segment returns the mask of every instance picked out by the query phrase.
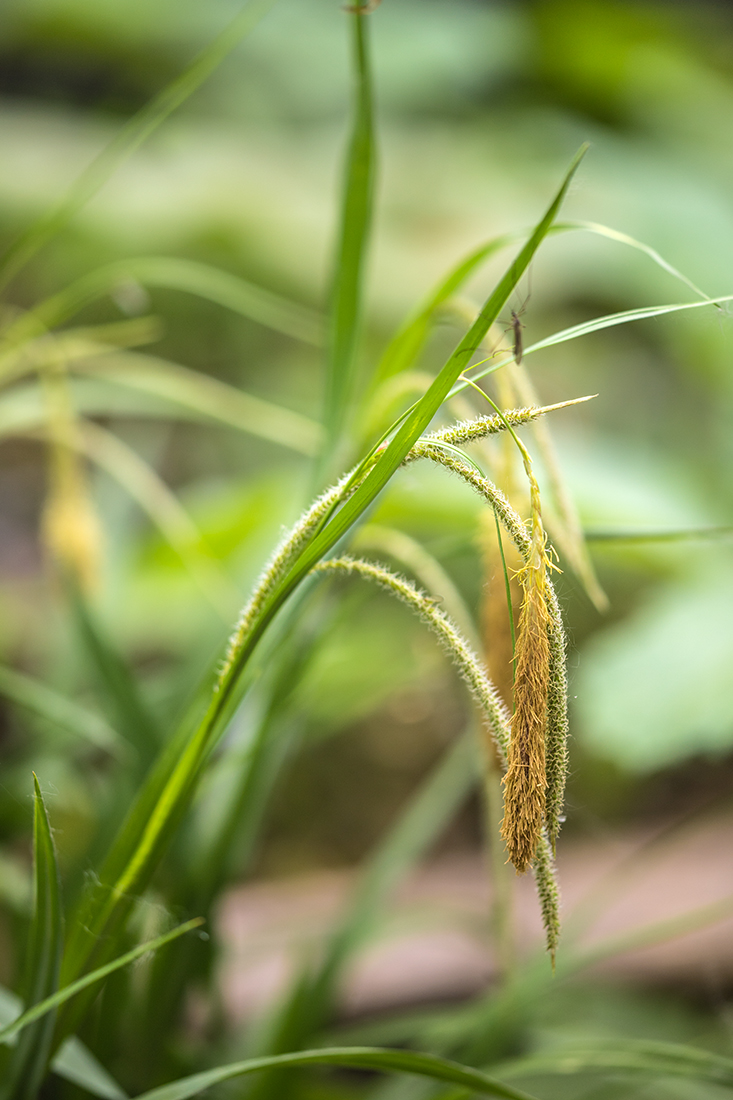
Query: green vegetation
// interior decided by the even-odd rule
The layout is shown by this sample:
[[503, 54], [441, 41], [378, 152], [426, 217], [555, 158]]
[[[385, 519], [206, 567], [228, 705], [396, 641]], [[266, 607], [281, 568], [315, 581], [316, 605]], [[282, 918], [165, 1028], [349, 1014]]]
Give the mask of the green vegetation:
[[[393, 155], [400, 112], [436, 111], [443, 75], [390, 70], [389, 51], [405, 19], [430, 57], [430, 32], [457, 51], [466, 95], [488, 62], [471, 40], [493, 30], [497, 79], [519, 70], [511, 45], [529, 25], [531, 10], [464, 4], [330, 6], [249, 1], [216, 36], [209, 10], [37, 3], [16, 2], [4, 15], [10, 52], [29, 62], [59, 33], [82, 72], [93, 40], [108, 60], [100, 109], [126, 118], [65, 193], [23, 201], [0, 179], [6, 249], [0, 264], [0, 430], [21, 498], [24, 454], [43, 454], [40, 526], [44, 562], [1, 582], [6, 609], [0, 691], [8, 709], [0, 859], [0, 1096], [4, 1100], [88, 1096], [177, 1100], [203, 1093], [270, 1099], [622, 1096], [634, 1091], [711, 1098], [733, 1086], [733, 1067], [719, 1022], [682, 1004], [660, 1024], [653, 995], [605, 989], [593, 965], [729, 914], [729, 899], [587, 946], [579, 914], [563, 928], [555, 864], [568, 780], [569, 693], [580, 695], [572, 807], [601, 791], [608, 821], [623, 815], [655, 769], [731, 745], [725, 448], [718, 416], [729, 287], [713, 299], [658, 250], [617, 229], [566, 214], [589, 168], [577, 118], [557, 146], [578, 151], [543, 159], [537, 121], [500, 121], [491, 168], [501, 180], [508, 150], [526, 173], [536, 140], [531, 225], [516, 229], [500, 210], [457, 248], [444, 249], [427, 205], [404, 220], [439, 242], [407, 293], [394, 275], [389, 212], [380, 220], [382, 140]], [[394, 894], [478, 791], [463, 847], [483, 839], [493, 898], [481, 927], [497, 956], [497, 978], [471, 1000], [347, 1022], [339, 1008], [351, 968], [385, 923]], [[243, 879], [362, 860], [347, 906], [262, 1016], [242, 1027], [228, 1016], [221, 999], [220, 908], [230, 888]], [[629, 57], [659, 94], [645, 100], [662, 113], [670, 56], [694, 85], [682, 24], [651, 9], [547, 3], [533, 13], [539, 79], [590, 105], [608, 126], [639, 105], [617, 73]], [[178, 181], [128, 238], [103, 203], [117, 184], [121, 224], [139, 160], [171, 125], [198, 133], [189, 186], [196, 192], [197, 157], [217, 161], [216, 176], [238, 162], [211, 120], [225, 119], [249, 145], [246, 174], [291, 154], [318, 233], [324, 158], [333, 149], [332, 87], [343, 90], [348, 57], [353, 87], [331, 264], [311, 225], [297, 224], [289, 166], [260, 208], [226, 179], [201, 224], [187, 223]], [[377, 768], [364, 835], [349, 848], [349, 824], [315, 794], [297, 819], [298, 777], [310, 764], [356, 804], [370, 771], [340, 766], [339, 753], [373, 715], [397, 745], [401, 729], [387, 715], [401, 693], [427, 730], [433, 710], [444, 727], [388, 797], [379, 788], [390, 767]], [[660, 430], [649, 419], [662, 401], [655, 317], [680, 366], [687, 356], [702, 365]], [[543, 948], [516, 950], [512, 866], [533, 876]], [[434, 119], [421, 170], [461, 188], [465, 155]], [[285, 106], [285, 90], [318, 37], [344, 33], [342, 53]], [[610, 378], [631, 434], [616, 443], [590, 395]], [[524, 364], [543, 353], [558, 394], [543, 402]], [[566, 619], [585, 658], [569, 690]], [[298, 146], [310, 111], [317, 165]], [[387, 125], [380, 129], [380, 47], [384, 47]], [[621, 385], [605, 367], [616, 355], [632, 364]], [[688, 452], [689, 509], [674, 451]], [[549, 62], [565, 27], [567, 72]], [[659, 445], [674, 435], [672, 457], [659, 475]], [[613, 244], [632, 266], [603, 268]], [[591, 74], [581, 55], [606, 37]], [[559, 434], [576, 417], [589, 438]], [[209, 39], [186, 67], [180, 56]], [[374, 264], [387, 284], [372, 293]], [[679, 641], [668, 675], [670, 631]], [[533, 312], [551, 332], [537, 339]]]

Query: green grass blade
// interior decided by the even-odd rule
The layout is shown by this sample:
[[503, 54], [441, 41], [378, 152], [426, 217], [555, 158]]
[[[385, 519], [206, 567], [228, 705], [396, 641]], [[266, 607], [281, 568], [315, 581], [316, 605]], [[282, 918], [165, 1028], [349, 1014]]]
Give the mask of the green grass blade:
[[415, 361], [426, 340], [431, 325], [438, 310], [465, 282], [483, 262], [499, 251], [527, 235], [523, 231], [499, 236], [483, 244], [461, 259], [429, 295], [424, 303], [396, 334], [384, 352], [374, 382], [378, 384], [409, 368]]
[[95, 672], [104, 700], [112, 715], [117, 729], [136, 750], [140, 768], [145, 768], [154, 756], [160, 742], [157, 725], [140, 695], [134, 678], [126, 663], [106, 636], [93, 614], [84, 595], [73, 582], [68, 580], [68, 593], [72, 611], [78, 633]]
[[0, 264], [0, 292], [30, 259], [55, 235], [65, 227], [79, 210], [94, 196], [117, 169], [215, 70], [227, 55], [269, 10], [275, 0], [251, 0], [224, 31], [194, 59], [187, 69], [126, 123], [118, 134], [82, 173], [64, 200], [28, 229], [10, 248]]
[[136, 1100], [183, 1100], [198, 1095], [212, 1085], [274, 1067], [295, 1067], [319, 1065], [349, 1066], [389, 1073], [405, 1073], [458, 1085], [482, 1095], [501, 1097], [505, 1100], [531, 1100], [528, 1094], [514, 1089], [478, 1071], [430, 1054], [375, 1048], [331, 1048], [249, 1060], [215, 1068], [154, 1089], [139, 1096]]
[[442, 833], [478, 778], [479, 768], [477, 760], [475, 731], [471, 730], [460, 738], [445, 754], [409, 802], [396, 824], [370, 860], [362, 876], [346, 918], [334, 937], [329, 951], [332, 961], [326, 964], [333, 972], [370, 934], [381, 910], [398, 884], [425, 854]]
[[[689, 310], [719, 305], [733, 300], [733, 294], [700, 301], [638, 308], [601, 316], [563, 330], [523, 349], [523, 359], [536, 352], [605, 329], [637, 321]], [[506, 356], [498, 362], [472, 373], [471, 378], [474, 382], [515, 361], [513, 356]], [[453, 388], [449, 396], [454, 396], [468, 387], [470, 382], [458, 382]]]
[[302, 415], [251, 395], [207, 375], [156, 357], [137, 353], [113, 354], [100, 358], [82, 359], [70, 363], [71, 370], [118, 385], [128, 387], [194, 411], [198, 416], [209, 417], [221, 423], [311, 457], [316, 454], [322, 439], [322, 429], [318, 423]]
[[179, 500], [151, 466], [114, 434], [89, 421], [79, 423], [77, 433], [73, 441], [87, 456], [121, 485], [144, 511], [180, 559], [203, 594], [223, 619], [228, 620], [232, 608], [236, 603], [236, 591], [213, 558], [206, 553], [201, 533]]
[[[437, 839], [477, 779], [475, 734], [472, 730], [450, 748], [419, 789], [368, 863], [357, 887], [345, 918], [326, 946], [324, 955], [315, 972], [310, 967], [298, 978], [260, 1048], [264, 1054], [277, 1054], [307, 1045], [328, 1022], [344, 966], [372, 932], [386, 902], [398, 884]], [[282, 1096], [285, 1091], [282, 1068], [272, 1068], [252, 1089], [253, 1100], [269, 1100]]]
[[257, 286], [231, 273], [203, 263], [186, 259], [153, 256], [126, 259], [104, 266], [81, 277], [65, 289], [43, 301], [10, 326], [4, 333], [4, 343], [10, 348], [61, 324], [84, 308], [110, 293], [123, 281], [132, 279], [150, 288], [157, 287], [185, 292], [209, 301], [273, 329], [313, 345], [320, 345], [323, 340], [323, 321], [316, 312]]
[[76, 981], [65, 986], [31, 1007], [11, 1023], [0, 1029], [0, 1042], [6, 1042], [84, 990], [94, 985], [121, 968], [150, 952], [154, 952], [180, 936], [201, 926], [203, 922], [202, 918], [194, 918], [163, 935], [140, 945], [114, 960], [92, 971]]
[[711, 527], [670, 529], [664, 530], [605, 530], [587, 529], [584, 533], [585, 540], [591, 542], [629, 543], [635, 544], [706, 540], [728, 537], [733, 534], [733, 526], [709, 526]]
[[558, 223], [556, 227], [559, 231], [577, 229], [586, 231], [626, 245], [643, 253], [662, 269], [684, 284], [695, 293], [708, 302], [712, 301], [707, 294], [651, 247], [627, 234], [599, 223], [578, 220], [564, 223]]
[[51, 1063], [51, 1068], [53, 1072], [103, 1100], [128, 1100], [127, 1095], [93, 1055], [76, 1037], [70, 1037], [63, 1045]]
[[[70, 1037], [63, 1045], [50, 1064], [53, 1072], [75, 1084], [80, 1085], [93, 1095], [106, 1100], [127, 1100], [127, 1095], [80, 1040], [76, 1037]], [[23, 1002], [14, 994], [0, 985], [0, 1026], [10, 1024], [23, 1012]], [[11, 1038], [9, 1044], [15, 1041]]]
[[486, 301], [477, 319], [457, 346], [426, 393], [401, 420], [400, 425], [356, 491], [307, 548], [272, 600], [272, 611], [282, 602], [302, 578], [353, 524], [376, 497], [399, 467], [410, 448], [427, 426], [451, 391], [463, 370], [467, 368], [475, 352], [550, 229], [587, 146], [583, 146], [574, 159], [556, 195], [527, 242]]
[[355, 386], [356, 353], [363, 303], [363, 283], [372, 216], [375, 164], [371, 67], [369, 53], [369, 19], [357, 9], [352, 9], [351, 21], [356, 91], [350, 145], [348, 153], [335, 267], [331, 292], [325, 406], [326, 450], [323, 461], [329, 466], [345, 425]]
[[[429, 295], [425, 302], [397, 333], [384, 352], [376, 377], [376, 382], [381, 382], [406, 369], [415, 361], [425, 341], [431, 324], [438, 310], [455, 294], [481, 263], [513, 242], [528, 235], [522, 231], [496, 237], [475, 249], [460, 261]], [[707, 294], [651, 247], [626, 234], [599, 223], [583, 221], [555, 222], [551, 230], [553, 234], [576, 230], [586, 231], [626, 245], [642, 252], [665, 271], [683, 283], [706, 301], [712, 301]]]
[[[107, 949], [114, 941], [113, 930], [119, 929], [133, 901], [149, 879], [171, 835], [190, 802], [206, 760], [223, 729], [236, 697], [241, 673], [260, 638], [280, 607], [312, 568], [371, 503], [401, 463], [411, 445], [432, 418], [500, 310], [550, 228], [584, 151], [583, 147], [574, 160], [553, 201], [530, 238], [487, 301], [477, 321], [461, 342], [422, 400], [411, 411], [376, 460], [353, 496], [304, 550], [293, 568], [279, 583], [226, 668], [212, 696], [208, 709], [192, 736], [182, 733], [177, 756], [166, 755], [133, 811], [107, 865], [115, 877], [100, 872], [102, 884], [83, 905], [65, 963], [65, 975], [75, 976], [87, 965], [104, 932]], [[67, 1019], [65, 1026], [75, 1029]]]
[[128, 751], [128, 746], [120, 736], [101, 716], [58, 692], [38, 680], [0, 665], [0, 693], [15, 704], [26, 709], [87, 741], [92, 745], [118, 757], [124, 757]]
[[691, 1077], [712, 1082], [728, 1087], [733, 1087], [733, 1060], [708, 1051], [680, 1044], [662, 1042], [636, 1041], [628, 1039], [621, 1043], [596, 1044], [574, 1048], [564, 1047], [558, 1050], [532, 1055], [495, 1068], [501, 1077], [545, 1075], [571, 1075], [594, 1072], [650, 1074], [656, 1077], [673, 1076]]
[[[45, 805], [38, 780], [34, 773], [34, 870], [35, 888], [34, 911], [30, 929], [28, 953], [22, 1000], [35, 1007], [25, 1014], [34, 1025], [26, 1030], [13, 1053], [2, 1096], [11, 1100], [34, 1100], [46, 1071], [54, 1025], [54, 1016], [37, 1010], [58, 987], [63, 935], [63, 925], [59, 876], [54, 845]], [[12, 1024], [0, 1029], [0, 1042], [9, 1038], [16, 1033]]]

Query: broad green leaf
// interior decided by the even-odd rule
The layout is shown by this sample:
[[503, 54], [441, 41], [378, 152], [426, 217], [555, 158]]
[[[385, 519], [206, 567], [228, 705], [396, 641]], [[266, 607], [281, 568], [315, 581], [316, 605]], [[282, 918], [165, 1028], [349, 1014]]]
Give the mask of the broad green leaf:
[[576, 736], [587, 749], [629, 771], [644, 774], [703, 753], [720, 754], [729, 750], [732, 740], [733, 687], [730, 674], [733, 648], [729, 617], [733, 589], [727, 569], [685, 587], [666, 587], [641, 603], [631, 615], [595, 635], [584, 648], [576, 683], [579, 726]]
[[33, 225], [12, 245], [0, 263], [0, 291], [4, 288], [33, 256], [57, 233], [62, 230], [125, 160], [211, 75], [226, 56], [269, 10], [275, 0], [251, 0], [223, 32], [195, 58], [185, 71], [127, 122], [113, 140], [82, 173], [65, 199]]
[[99, 715], [56, 691], [38, 680], [0, 665], [0, 693], [16, 704], [61, 727], [113, 755], [123, 757], [127, 751], [127, 746], [117, 732]]
[[[26, 1029], [14, 1049], [2, 1093], [4, 1100], [33, 1100], [46, 1072], [54, 1025], [54, 1015], [37, 1009], [57, 990], [62, 950], [63, 926], [59, 876], [53, 839], [38, 779], [34, 773], [34, 910], [30, 928], [25, 974], [23, 984], [23, 1001], [34, 1007], [24, 1014], [33, 1026]], [[20, 1030], [11, 1024], [0, 1029], [0, 1042], [9, 1039]]]
[[198, 296], [275, 330], [314, 345], [322, 344], [322, 322], [318, 314], [309, 309], [255, 285], [234, 274], [206, 264], [187, 259], [150, 256], [118, 261], [84, 275], [66, 288], [35, 306], [7, 329], [3, 335], [5, 347], [9, 349], [0, 358], [0, 373], [14, 361], [12, 350], [24, 342], [60, 325], [82, 309], [113, 291], [122, 283], [132, 280], [146, 286], [177, 290]]
[[354, 67], [356, 86], [351, 135], [342, 200], [339, 235], [331, 293], [326, 381], [325, 414], [326, 447], [324, 462], [326, 467], [333, 465], [333, 453], [338, 448], [354, 392], [357, 343], [363, 305], [363, 285], [372, 216], [375, 164], [371, 66], [369, 52], [369, 19], [355, 7], [350, 19], [353, 35]]
[[531, 1100], [530, 1095], [502, 1083], [481, 1072], [430, 1054], [374, 1048], [334, 1048], [253, 1059], [215, 1068], [154, 1089], [139, 1096], [136, 1100], [187, 1100], [215, 1084], [275, 1067], [296, 1067], [318, 1065], [350, 1066], [388, 1073], [405, 1073], [458, 1085], [482, 1095], [502, 1097], [506, 1100]]
[[202, 918], [194, 918], [171, 931], [155, 939], [142, 944], [110, 962], [92, 971], [76, 981], [63, 987], [32, 1006], [10, 1023], [0, 1028], [0, 1042], [6, 1042], [27, 1029], [30, 1025], [43, 1018], [87, 988], [94, 985], [116, 971], [148, 953], [153, 952], [188, 932], [200, 927], [203, 923]]

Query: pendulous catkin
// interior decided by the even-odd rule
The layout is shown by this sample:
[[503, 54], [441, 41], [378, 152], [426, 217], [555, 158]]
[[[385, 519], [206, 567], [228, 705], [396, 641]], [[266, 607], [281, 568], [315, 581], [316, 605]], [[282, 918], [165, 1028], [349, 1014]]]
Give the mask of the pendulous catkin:
[[548, 615], [542, 587], [537, 578], [532, 578], [527, 588], [520, 618], [516, 651], [516, 672], [514, 689], [515, 709], [512, 721], [504, 797], [505, 808], [502, 830], [510, 859], [518, 872], [526, 871], [534, 858], [544, 824], [547, 781], [546, 772], [545, 745], [549, 675]]

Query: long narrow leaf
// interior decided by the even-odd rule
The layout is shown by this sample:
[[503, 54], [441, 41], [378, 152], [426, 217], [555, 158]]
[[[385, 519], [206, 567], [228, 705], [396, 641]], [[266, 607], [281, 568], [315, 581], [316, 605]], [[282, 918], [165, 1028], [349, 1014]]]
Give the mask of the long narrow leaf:
[[[38, 779], [34, 773], [34, 867], [35, 889], [34, 912], [30, 930], [29, 947], [24, 988], [24, 1001], [36, 1008], [25, 1014], [34, 1025], [26, 1030], [14, 1051], [2, 1095], [9, 1100], [34, 1100], [46, 1070], [54, 1026], [54, 1016], [36, 1010], [57, 990], [61, 957], [63, 929], [59, 876], [54, 845], [46, 810]], [[0, 1029], [0, 1042], [14, 1034], [7, 1027]]]
[[[193, 794], [203, 766], [222, 729], [237, 692], [241, 672], [265, 630], [281, 606], [310, 570], [367, 508], [400, 465], [407, 451], [435, 414], [534, 255], [553, 222], [574, 173], [584, 153], [584, 146], [572, 163], [554, 199], [528, 241], [488, 299], [475, 324], [460, 343], [422, 400], [413, 408], [379, 456], [354, 494], [323, 530], [306, 547], [287, 576], [277, 586], [252, 627], [226, 667], [200, 725], [175, 757], [167, 754], [156, 775], [154, 788], [160, 792], [144, 817], [135, 807], [124, 831], [111, 853], [109, 867], [114, 869], [115, 878], [107, 880], [84, 902], [64, 966], [69, 977], [80, 972], [99, 945], [102, 934], [120, 926], [137, 894], [145, 885]], [[64, 1026], [73, 1030], [75, 1022], [69, 1017]], [[143, 796], [146, 803], [150, 796], [147, 787]]]
[[118, 733], [99, 715], [65, 696], [38, 680], [0, 665], [0, 693], [16, 704], [86, 740], [92, 745], [116, 756], [125, 756], [128, 747]]
[[199, 927], [204, 923], [202, 918], [194, 918], [173, 930], [153, 940], [142, 944], [109, 963], [92, 971], [76, 981], [65, 986], [27, 1010], [13, 1022], [0, 1029], [0, 1042], [5, 1042], [25, 1029], [31, 1024], [47, 1015], [79, 993], [101, 981], [109, 975], [146, 954], [157, 950], [182, 935]]
[[203, 552], [202, 537], [195, 524], [179, 500], [158, 475], [155, 470], [113, 433], [89, 421], [81, 423], [74, 442], [100, 467], [122, 485], [158, 528], [206, 597], [223, 618], [228, 618], [236, 593], [214, 560]]
[[270, 1068], [321, 1065], [349, 1066], [389, 1073], [405, 1073], [458, 1085], [482, 1095], [501, 1097], [507, 1100], [531, 1100], [530, 1096], [498, 1081], [479, 1071], [430, 1054], [374, 1048], [331, 1048], [249, 1060], [215, 1068], [154, 1089], [139, 1096], [136, 1100], [184, 1100], [197, 1095], [213, 1085]]
[[[133, 280], [144, 285], [182, 291], [212, 302], [275, 330], [314, 345], [322, 344], [322, 320], [315, 312], [249, 282], [234, 274], [200, 262], [180, 258], [151, 256], [126, 259], [110, 264], [84, 275], [66, 288], [40, 303], [9, 327], [4, 334], [4, 347], [11, 349], [28, 339], [60, 325], [87, 306], [108, 294], [126, 280]], [[0, 357], [0, 369], [4, 361]]]
[[431, 325], [438, 310], [463, 284], [486, 259], [525, 236], [525, 233], [508, 233], [497, 237], [481, 245], [459, 261], [430, 293], [424, 303], [405, 323], [393, 338], [383, 354], [374, 380], [377, 385], [409, 368], [415, 361], [426, 340]]
[[[326, 946], [324, 955], [315, 972], [309, 967], [299, 976], [260, 1049], [262, 1053], [275, 1054], [302, 1047], [310, 1042], [327, 1022], [344, 967], [372, 931], [379, 915], [395, 887], [435, 841], [451, 818], [477, 778], [475, 731], [471, 731], [450, 748], [413, 797], [369, 862], [353, 896], [348, 912]], [[253, 1100], [272, 1100], [285, 1093], [281, 1067], [270, 1070], [253, 1088]]]
[[157, 357], [131, 353], [115, 354], [96, 359], [82, 359], [70, 364], [72, 371], [86, 374], [160, 398], [168, 402], [194, 410], [199, 416], [208, 417], [253, 435], [281, 445], [311, 457], [317, 452], [322, 436], [321, 426], [305, 416], [251, 395], [207, 375]]
[[159, 743], [159, 734], [156, 723], [140, 694], [135, 680], [125, 661], [98, 623], [84, 595], [73, 582], [69, 580], [69, 598], [79, 636], [96, 674], [104, 701], [114, 717], [116, 728], [136, 750], [138, 764], [142, 769], [149, 763]]
[[562, 223], [557, 223], [556, 227], [558, 231], [578, 229], [624, 244], [645, 254], [658, 266], [672, 276], [683, 283], [690, 289], [708, 302], [712, 301], [707, 294], [686, 276], [665, 259], [660, 253], [651, 247], [627, 234], [596, 222], [578, 220]]
[[216, 39], [200, 53], [186, 70], [127, 122], [119, 133], [82, 173], [65, 199], [26, 231], [9, 249], [0, 265], [0, 291], [4, 288], [25, 264], [57, 233], [64, 228], [75, 215], [129, 156], [212, 74], [221, 62], [272, 6], [274, 0], [251, 0]]
[[104, 1100], [127, 1100], [127, 1095], [82, 1042], [73, 1036], [66, 1040], [51, 1063], [53, 1072], [76, 1085], [80, 1086], [93, 1095]]
[[339, 238], [331, 296], [325, 409], [326, 449], [324, 460], [328, 465], [344, 427], [354, 387], [357, 342], [362, 310], [363, 283], [372, 213], [375, 167], [371, 68], [369, 54], [369, 21], [356, 7], [351, 17], [353, 35], [354, 65], [357, 87], [341, 214]]
[[539, 1075], [571, 1075], [594, 1072], [605, 1072], [690, 1077], [733, 1088], [733, 1060], [708, 1051], [680, 1044], [660, 1042], [638, 1041], [627, 1039], [622, 1043], [607, 1043], [600, 1046], [590, 1045], [574, 1048], [563, 1048], [533, 1055], [496, 1067], [500, 1077], [521, 1077]]
[[[720, 305], [733, 300], [733, 294], [700, 301], [637, 308], [595, 318], [556, 333], [523, 349], [523, 358], [540, 350], [561, 344], [598, 331], [624, 324], [688, 310]], [[513, 354], [472, 373], [471, 377], [473, 381], [483, 378], [514, 361]], [[453, 388], [449, 396], [453, 396], [470, 386], [470, 382], [458, 382]]]
[[[106, 1100], [127, 1100], [126, 1094], [79, 1039], [73, 1036], [66, 1040], [51, 1063], [51, 1069], [60, 1076], [87, 1089], [91, 1094]], [[14, 994], [0, 985], [0, 1027], [11, 1023], [23, 1012], [23, 1002]], [[10, 1044], [16, 1041], [17, 1035], [5, 1041]]]
[[[426, 393], [402, 419], [399, 427], [356, 491], [304, 551], [291, 572], [274, 595], [266, 611], [269, 616], [274, 612], [304, 576], [353, 524], [376, 497], [399, 467], [411, 446], [425, 429], [451, 391], [463, 370], [467, 367], [486, 333], [529, 264], [552, 224], [587, 146], [583, 146], [574, 159], [556, 195], [531, 236], [485, 303], [477, 319], [460, 342]], [[253, 632], [249, 645], [256, 643], [257, 633]], [[242, 651], [240, 660], [246, 659], [247, 648]], [[263, 614], [262, 629], [266, 621]]]

